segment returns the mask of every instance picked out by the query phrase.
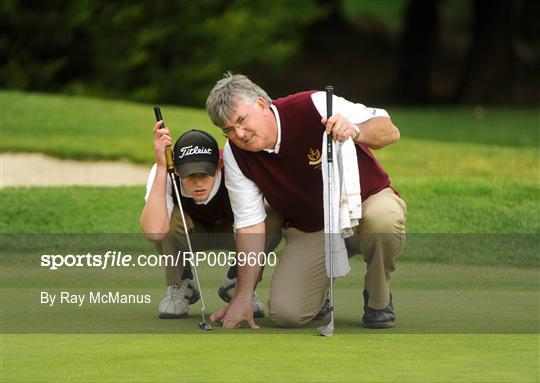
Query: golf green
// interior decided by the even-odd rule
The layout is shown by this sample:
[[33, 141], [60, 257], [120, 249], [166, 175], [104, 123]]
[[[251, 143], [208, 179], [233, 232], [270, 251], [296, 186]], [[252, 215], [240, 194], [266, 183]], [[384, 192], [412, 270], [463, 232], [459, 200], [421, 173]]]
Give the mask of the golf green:
[[119, 335], [2, 335], [3, 371], [3, 382], [47, 382], [51, 381], [102, 382], [158, 382], [169, 381], [192, 382], [267, 382], [276, 381], [327, 382], [487, 382], [538, 382], [538, 335], [408, 334], [369, 333], [325, 338], [309, 334], [220, 334], [201, 333], [154, 335], [141, 334]]
[[[280, 329], [273, 327], [267, 318], [258, 322], [263, 326], [260, 330], [244, 329], [231, 333], [215, 325], [212, 332], [204, 333], [197, 330], [199, 304], [192, 305], [189, 318], [178, 320], [157, 320], [157, 304], [163, 295], [159, 269], [143, 269], [134, 276], [132, 271], [82, 278], [83, 271], [77, 272], [70, 285], [61, 282], [68, 274], [51, 278], [49, 274], [12, 266], [3, 270], [2, 311], [3, 334], [2, 341], [3, 381], [16, 382], [51, 381], [185, 381], [293, 381], [498, 382], [532, 382], [538, 380], [539, 272], [523, 268], [401, 263], [392, 283], [399, 325], [392, 330], [368, 330], [360, 326], [362, 307], [360, 292], [363, 264], [355, 259], [351, 275], [336, 282], [336, 330], [333, 338], [325, 338], [315, 335], [316, 322], [303, 329]], [[39, 290], [72, 290], [80, 293], [102, 289], [150, 293], [153, 303], [145, 305], [96, 305], [43, 307], [39, 302]], [[201, 269], [209, 312], [223, 306], [215, 292], [223, 270]], [[257, 290], [263, 299], [268, 296], [268, 277]]]

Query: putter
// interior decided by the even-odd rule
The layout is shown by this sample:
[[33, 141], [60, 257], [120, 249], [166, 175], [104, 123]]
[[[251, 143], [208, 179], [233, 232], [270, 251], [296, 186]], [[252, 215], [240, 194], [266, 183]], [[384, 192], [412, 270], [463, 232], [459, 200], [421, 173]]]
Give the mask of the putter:
[[[167, 146], [165, 150], [166, 160], [168, 172], [172, 183], [182, 220], [190, 253], [193, 254], [189, 233], [184, 214], [182, 204], [177, 185], [175, 181], [174, 172], [173, 156], [171, 147]], [[198, 326], [201, 331], [210, 331], [212, 328], [210, 324], [206, 322], [204, 313], [206, 308], [196, 266], [192, 263], [192, 269], [193, 269], [196, 282], [200, 295], [201, 305], [201, 309], [200, 309], [202, 321]], [[155, 106], [154, 109], [156, 120], [157, 121], [163, 120], [159, 105]], [[160, 128], [165, 128], [164, 122]]]
[[[332, 194], [333, 170], [333, 156], [332, 137], [330, 133], [327, 138], [327, 148], [328, 178], [327, 183], [328, 181], [329, 230], [329, 253], [330, 265], [329, 269], [330, 279], [330, 287], [329, 291], [330, 299], [330, 321], [328, 325], [318, 327], [317, 332], [322, 336], [329, 337], [334, 334], [334, 312], [333, 289], [333, 223]], [[325, 86], [326, 93], [327, 117], [328, 118], [332, 117], [332, 106], [333, 86]]]

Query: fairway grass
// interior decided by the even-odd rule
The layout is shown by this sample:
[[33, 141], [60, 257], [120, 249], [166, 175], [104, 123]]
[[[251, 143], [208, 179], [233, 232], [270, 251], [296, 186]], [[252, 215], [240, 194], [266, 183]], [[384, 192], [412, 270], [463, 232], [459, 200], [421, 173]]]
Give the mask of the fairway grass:
[[[155, 122], [152, 105], [114, 100], [0, 90], [3, 124], [2, 151], [19, 151], [39, 152], [63, 158], [80, 159], [125, 159], [149, 164], [153, 162], [152, 139], [152, 129]], [[474, 144], [511, 148], [520, 148], [526, 153], [537, 150], [540, 144], [539, 117], [537, 108], [486, 108], [480, 118], [472, 107], [442, 107], [421, 109], [405, 108], [388, 108], [395, 124], [400, 128], [402, 140], [419, 141], [422, 151], [407, 151], [404, 145], [395, 145], [382, 151], [392, 149], [422, 161], [429, 158], [431, 141], [443, 144]], [[186, 108], [170, 105], [161, 105], [163, 116], [173, 137], [179, 137], [182, 133], [191, 129], [202, 129], [213, 133], [222, 148], [225, 140], [217, 128], [213, 126], [202, 104], [200, 109]], [[460, 153], [456, 152], [454, 158], [459, 159]], [[490, 160], [501, 161], [495, 156]]]

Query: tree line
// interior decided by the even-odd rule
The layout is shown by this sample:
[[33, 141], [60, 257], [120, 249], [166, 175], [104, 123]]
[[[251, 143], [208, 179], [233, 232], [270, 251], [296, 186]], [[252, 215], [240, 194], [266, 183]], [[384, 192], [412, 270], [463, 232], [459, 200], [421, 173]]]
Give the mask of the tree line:
[[457, 60], [453, 82], [443, 91], [436, 92], [443, 63], [440, 58], [452, 49], [440, 50], [441, 9], [446, 0], [387, 0], [385, 6], [403, 6], [398, 35], [387, 38], [389, 32], [373, 26], [369, 19], [349, 20], [343, 12], [345, 0], [280, 0], [276, 1], [222, 0], [141, 0], [137, 1], [47, 0], [42, 1], [4, 0], [0, 6], [0, 87], [124, 98], [148, 102], [168, 102], [201, 107], [211, 86], [228, 70], [250, 74], [260, 83], [277, 93], [325, 85], [321, 81], [336, 81], [345, 96], [364, 90], [372, 99], [405, 103], [511, 102], [517, 81], [538, 64], [538, 54], [528, 48], [538, 46], [538, 28], [534, 18], [538, 2], [530, 0], [455, 0], [468, 7], [470, 19], [467, 25], [468, 46]]

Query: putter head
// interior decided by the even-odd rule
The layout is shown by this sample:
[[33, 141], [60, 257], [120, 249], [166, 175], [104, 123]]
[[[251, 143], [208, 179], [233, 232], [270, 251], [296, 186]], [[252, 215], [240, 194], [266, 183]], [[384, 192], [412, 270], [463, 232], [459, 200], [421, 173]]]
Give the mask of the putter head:
[[201, 331], [211, 331], [212, 329], [211, 325], [210, 324], [205, 322], [200, 322], [198, 326]]
[[333, 305], [331, 305], [329, 314], [330, 316], [330, 322], [325, 326], [319, 326], [317, 329], [318, 334], [322, 336], [329, 337], [333, 336], [334, 332], [334, 310]]
[[333, 336], [334, 332], [334, 330], [333, 326], [327, 325], [329, 326], [321, 326], [317, 328], [317, 333], [318, 331], [319, 335], [327, 337]]

